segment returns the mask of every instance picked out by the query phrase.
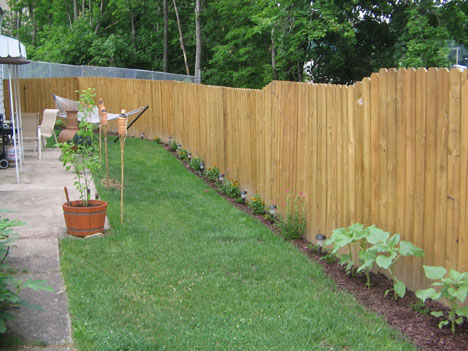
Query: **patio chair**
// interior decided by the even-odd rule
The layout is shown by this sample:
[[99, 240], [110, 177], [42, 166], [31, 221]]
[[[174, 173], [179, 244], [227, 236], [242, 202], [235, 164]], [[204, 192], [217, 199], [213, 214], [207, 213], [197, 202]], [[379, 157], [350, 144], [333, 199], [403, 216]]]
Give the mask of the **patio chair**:
[[38, 131], [39, 117], [39, 113], [22, 112], [22, 122], [23, 142], [24, 144], [34, 142], [34, 153], [39, 143]]
[[41, 144], [45, 149], [44, 139], [53, 136], [57, 145], [58, 141], [54, 129], [57, 114], [59, 110], [57, 109], [45, 109], [43, 112], [42, 124], [38, 126], [38, 135], [40, 140], [39, 145], [39, 157], [41, 160]]

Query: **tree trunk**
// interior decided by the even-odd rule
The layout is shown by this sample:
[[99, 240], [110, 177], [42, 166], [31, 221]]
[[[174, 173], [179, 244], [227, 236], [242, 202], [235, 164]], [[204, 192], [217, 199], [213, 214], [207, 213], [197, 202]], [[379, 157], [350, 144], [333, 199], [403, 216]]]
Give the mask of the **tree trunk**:
[[82, 0], [82, 7], [81, 16], [84, 17], [85, 9], [85, 0]]
[[37, 24], [34, 18], [34, 8], [31, 0], [29, 0], [28, 3], [28, 9], [30, 17], [31, 22], [33, 26], [33, 32], [32, 34], [33, 44], [36, 48], [37, 44]]
[[77, 1], [79, 0], [73, 0], [73, 21], [77, 21], [76, 20], [78, 16], [78, 6]]
[[90, 0], [88, 0], [89, 15], [90, 25], [91, 27], [92, 25], [92, 1]]
[[163, 72], [167, 72], [168, 60], [168, 17], [167, 0], [163, 0], [163, 16], [164, 20], [163, 37]]
[[16, 28], [18, 31], [21, 27], [22, 23], [22, 12], [23, 11], [19, 10], [15, 12], [17, 13], [16, 20]]
[[173, 0], [174, 7], [176, 15], [177, 22], [178, 26], [180, 43], [183, 54], [186, 71], [186, 75], [190, 75], [189, 70], [187, 59], [182, 31], [181, 26], [180, 20], [175, 0]]
[[97, 21], [96, 26], [94, 32], [96, 34], [97, 34], [101, 24], [103, 18], [103, 14], [104, 0], [101, 0], [100, 7], [100, 15]]
[[201, 71], [201, 52], [202, 48], [201, 37], [201, 27], [200, 12], [201, 14], [200, 0], [196, 0], [195, 4], [196, 28], [196, 43], [195, 64], [195, 70], [194, 74], [196, 78], [200, 79]]
[[274, 37], [274, 28], [272, 28], [271, 35], [271, 41], [272, 43], [271, 52], [272, 57], [271, 57], [273, 76], [273, 80], [278, 80], [278, 74], [276, 64], [276, 51]]
[[131, 12], [131, 28], [132, 40], [134, 48], [136, 49], [136, 33], [134, 19], [134, 11], [132, 7]]

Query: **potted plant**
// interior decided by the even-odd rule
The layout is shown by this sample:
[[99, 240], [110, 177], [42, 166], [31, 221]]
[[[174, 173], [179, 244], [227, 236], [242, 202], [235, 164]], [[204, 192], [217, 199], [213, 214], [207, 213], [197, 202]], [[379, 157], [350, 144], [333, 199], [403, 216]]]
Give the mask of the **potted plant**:
[[68, 197], [68, 193], [66, 190], [67, 202], [62, 205], [68, 234], [82, 237], [97, 233], [103, 232], [106, 215], [107, 206], [107, 202], [99, 200], [92, 200], [90, 197], [91, 172], [99, 169], [101, 165], [99, 161], [99, 157], [94, 151], [93, 142], [93, 124], [89, 122], [93, 107], [95, 106], [95, 96], [94, 89], [77, 91], [80, 93], [79, 108], [81, 119], [79, 125], [79, 129], [73, 140], [58, 144], [62, 152], [61, 157], [64, 167], [68, 170], [72, 170], [75, 174], [75, 186], [80, 194], [80, 200], [70, 201]]

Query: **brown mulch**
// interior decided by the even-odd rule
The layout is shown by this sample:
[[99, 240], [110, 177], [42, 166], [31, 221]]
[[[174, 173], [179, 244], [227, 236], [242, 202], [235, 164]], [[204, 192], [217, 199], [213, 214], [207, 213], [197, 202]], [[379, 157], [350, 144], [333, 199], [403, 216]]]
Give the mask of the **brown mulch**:
[[[443, 350], [448, 351], [468, 350], [468, 321], [464, 322], [461, 326], [457, 325], [455, 336], [451, 332], [450, 327], [438, 328], [438, 324], [442, 319], [431, 316], [430, 311], [449, 311], [446, 307], [435, 301], [428, 300], [422, 307], [427, 310], [423, 314], [413, 309], [420, 301], [412, 291], [408, 291], [403, 299], [395, 300], [392, 291], [385, 298], [385, 292], [392, 288], [392, 281], [382, 274], [370, 272], [372, 289], [367, 289], [365, 275], [352, 277], [346, 273], [344, 267], [336, 263], [329, 262], [324, 259], [324, 253], [320, 256], [312, 247], [311, 243], [304, 239], [293, 240], [294, 245], [303, 252], [312, 260], [321, 265], [324, 271], [336, 284], [339, 288], [353, 294], [358, 302], [365, 306], [370, 310], [382, 316], [391, 327], [398, 330], [420, 350], [429, 351]], [[278, 235], [278, 228], [260, 216], [254, 215], [248, 207], [239, 203], [234, 199], [226, 196], [218, 191], [218, 193], [238, 208], [252, 215]], [[217, 189], [217, 185], [189, 167], [187, 162], [181, 161], [191, 172], [197, 175], [212, 189]], [[168, 150], [176, 157], [176, 153]]]
[[367, 289], [365, 275], [354, 277], [347, 275], [344, 268], [337, 263], [330, 263], [320, 257], [310, 247], [310, 243], [303, 239], [293, 241], [295, 245], [317, 263], [321, 264], [326, 274], [336, 283], [338, 287], [354, 295], [357, 301], [376, 313], [382, 315], [389, 325], [399, 331], [421, 350], [444, 350], [448, 351], [461, 350], [468, 350], [468, 322], [456, 327], [456, 334], [452, 335], [450, 327], [438, 328], [438, 324], [442, 319], [431, 316], [429, 311], [448, 310], [437, 301], [426, 301], [424, 306], [428, 311], [422, 314], [411, 308], [420, 301], [412, 291], [408, 291], [403, 299], [395, 300], [392, 291], [385, 297], [385, 292], [392, 288], [392, 281], [382, 274], [370, 272], [372, 289]]

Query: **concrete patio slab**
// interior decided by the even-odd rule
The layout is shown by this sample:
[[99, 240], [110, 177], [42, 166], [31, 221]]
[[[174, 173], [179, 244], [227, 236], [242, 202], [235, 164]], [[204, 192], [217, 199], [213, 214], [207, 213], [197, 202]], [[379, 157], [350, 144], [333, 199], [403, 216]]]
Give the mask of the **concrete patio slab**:
[[29, 273], [35, 273], [58, 272], [60, 271], [58, 246], [58, 238], [29, 238], [27, 239], [17, 240], [11, 248], [8, 260], [8, 264], [9, 268], [13, 269], [20, 273], [24, 272]]
[[22, 340], [27, 343], [40, 342], [46, 345], [65, 345], [69, 346], [72, 342], [71, 331], [71, 325], [68, 310], [68, 301], [65, 290], [65, 286], [60, 272], [54, 273], [20, 274], [17, 277], [22, 280], [32, 279], [35, 280], [46, 280], [49, 286], [53, 287], [56, 292], [50, 292], [38, 290], [25, 289], [19, 294], [30, 303], [41, 307], [44, 310], [39, 310], [23, 307], [15, 308], [14, 311], [15, 318], [9, 323], [9, 327], [12, 332]]
[[[25, 225], [14, 228], [19, 235], [14, 247], [11, 247], [8, 259], [9, 267], [17, 271], [17, 277], [22, 280], [30, 278], [46, 280], [54, 289], [54, 293], [24, 289], [21, 294], [28, 302], [43, 307], [42, 311], [22, 307], [14, 309], [15, 319], [8, 324], [8, 334], [22, 339], [23, 344], [19, 350], [40, 350], [44, 351], [61, 350], [74, 350], [73, 345], [66, 289], [60, 270], [59, 257], [59, 238], [67, 236], [62, 206], [65, 201], [64, 186], [67, 186], [71, 199], [78, 199], [79, 195], [74, 186], [74, 174], [64, 169], [59, 159], [60, 153], [58, 149], [45, 149], [42, 155], [42, 160], [38, 159], [37, 154], [26, 153], [24, 163], [20, 175], [20, 184], [16, 183], [16, 171], [13, 167], [0, 171], [0, 208], [16, 212], [0, 214], [0, 216], [23, 221]], [[96, 192], [93, 184], [92, 195]], [[106, 219], [106, 228], [110, 227]]]

